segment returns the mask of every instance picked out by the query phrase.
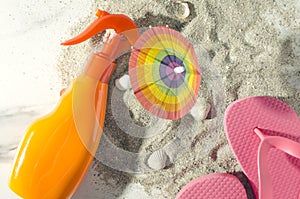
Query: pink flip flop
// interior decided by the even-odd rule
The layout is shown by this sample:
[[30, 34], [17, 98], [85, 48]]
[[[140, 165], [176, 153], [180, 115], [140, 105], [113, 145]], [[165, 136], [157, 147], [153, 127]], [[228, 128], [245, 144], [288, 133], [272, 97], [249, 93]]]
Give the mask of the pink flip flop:
[[177, 194], [176, 199], [247, 199], [247, 195], [245, 190], [243, 186], [239, 180], [234, 176], [229, 174], [223, 173], [215, 173], [209, 174], [198, 178], [192, 181], [182, 188], [180, 192]]
[[225, 115], [225, 130], [232, 149], [239, 163], [249, 180], [257, 198], [262, 199], [300, 199], [300, 124], [300, 120], [292, 108], [280, 100], [270, 97], [264, 97], [251, 97], [239, 100], [231, 104], [227, 109]]

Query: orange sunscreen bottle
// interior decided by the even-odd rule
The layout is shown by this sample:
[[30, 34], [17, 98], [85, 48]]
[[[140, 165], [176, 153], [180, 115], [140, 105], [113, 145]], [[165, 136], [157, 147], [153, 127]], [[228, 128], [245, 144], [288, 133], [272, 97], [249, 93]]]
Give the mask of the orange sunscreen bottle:
[[[124, 15], [118, 14], [110, 14], [104, 11], [99, 10], [97, 14], [98, 18], [82, 33], [76, 37], [61, 44], [64, 45], [70, 45], [79, 43], [106, 29], [114, 29], [117, 35], [112, 38], [109, 38], [103, 46], [101, 52], [97, 52], [92, 55], [85, 68], [84, 72], [75, 79], [67, 90], [62, 95], [60, 101], [55, 109], [50, 113], [34, 122], [28, 129], [22, 141], [19, 146], [12, 170], [9, 182], [10, 188], [21, 197], [27, 199], [51, 199], [70, 198], [78, 187], [85, 176], [89, 168], [99, 144], [105, 117], [108, 86], [108, 82], [116, 66], [114, 62], [120, 51], [130, 47], [138, 37], [138, 31], [135, 25], [131, 19]], [[130, 34], [122, 33], [128, 30], [132, 30]]]

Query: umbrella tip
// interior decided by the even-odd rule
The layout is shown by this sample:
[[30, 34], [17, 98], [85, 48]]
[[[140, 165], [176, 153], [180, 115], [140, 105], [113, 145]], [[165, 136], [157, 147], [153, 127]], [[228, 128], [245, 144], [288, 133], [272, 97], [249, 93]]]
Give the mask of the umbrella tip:
[[175, 67], [174, 70], [175, 73], [177, 74], [181, 73], [185, 71], [185, 68], [182, 66], [178, 66], [180, 67]]

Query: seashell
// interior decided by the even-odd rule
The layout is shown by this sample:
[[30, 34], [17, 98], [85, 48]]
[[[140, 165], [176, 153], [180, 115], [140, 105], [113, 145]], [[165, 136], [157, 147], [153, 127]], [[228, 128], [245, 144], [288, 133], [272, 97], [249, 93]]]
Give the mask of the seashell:
[[189, 6], [187, 2], [177, 1], [176, 4], [176, 13], [177, 11], [176, 17], [181, 18], [179, 19], [183, 19], [187, 18], [190, 15], [190, 11]]
[[118, 89], [122, 91], [124, 91], [131, 88], [130, 80], [129, 75], [126, 74], [124, 75], [115, 81], [115, 84]]
[[217, 158], [221, 160], [227, 160], [231, 158], [234, 158], [234, 156], [231, 150], [229, 145], [225, 145], [221, 147], [220, 147], [217, 152]]
[[196, 121], [201, 121], [206, 119], [208, 115], [209, 111], [210, 113], [211, 105], [209, 103], [204, 100], [200, 100], [199, 102], [198, 100], [192, 108], [190, 112], [190, 113]]
[[149, 167], [155, 170], [159, 170], [164, 168], [166, 165], [167, 157], [168, 157], [166, 153], [162, 150], [156, 150], [158, 151], [154, 151], [150, 156], [147, 161]]

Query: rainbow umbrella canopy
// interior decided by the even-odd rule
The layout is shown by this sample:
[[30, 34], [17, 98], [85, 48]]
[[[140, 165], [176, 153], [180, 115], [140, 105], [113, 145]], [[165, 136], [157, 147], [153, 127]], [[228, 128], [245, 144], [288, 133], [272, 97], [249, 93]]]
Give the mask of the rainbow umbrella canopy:
[[187, 39], [178, 32], [172, 29], [165, 27], [155, 27], [149, 29], [142, 34], [136, 42], [133, 47], [129, 63], [129, 72], [130, 80], [135, 95], [144, 108], [151, 113], [161, 118], [173, 120], [179, 119], [189, 112], [195, 103], [197, 98], [201, 78], [199, 66], [193, 46]]

